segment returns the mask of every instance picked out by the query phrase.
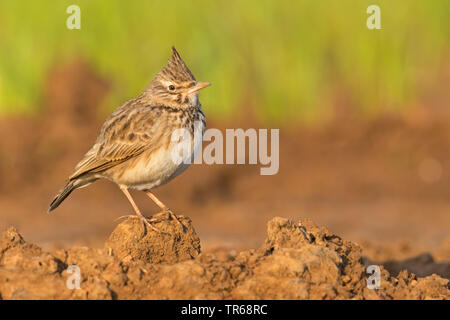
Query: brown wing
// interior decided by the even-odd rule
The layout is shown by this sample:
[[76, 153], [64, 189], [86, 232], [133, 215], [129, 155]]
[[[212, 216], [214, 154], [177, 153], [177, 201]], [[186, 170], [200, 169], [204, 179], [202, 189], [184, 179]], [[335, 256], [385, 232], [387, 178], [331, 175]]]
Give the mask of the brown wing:
[[164, 135], [169, 134], [166, 129], [167, 119], [163, 117], [160, 109], [148, 107], [136, 107], [132, 108], [120, 108], [107, 119], [95, 144], [85, 155], [83, 159], [75, 166], [75, 171], [69, 179], [72, 180], [89, 173], [98, 173], [124, 162], [131, 158], [136, 157], [144, 151], [155, 147]]

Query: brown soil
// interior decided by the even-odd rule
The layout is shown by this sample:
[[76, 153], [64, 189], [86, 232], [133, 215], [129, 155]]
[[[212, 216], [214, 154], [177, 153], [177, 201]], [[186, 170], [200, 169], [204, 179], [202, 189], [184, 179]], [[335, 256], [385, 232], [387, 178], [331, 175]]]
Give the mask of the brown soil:
[[[405, 270], [395, 278], [381, 266], [380, 289], [367, 289], [367, 275], [360, 247], [356, 244], [345, 240], [322, 227], [317, 227], [311, 220], [302, 220], [297, 223], [284, 218], [275, 218], [268, 222], [266, 240], [260, 248], [243, 251], [221, 257], [211, 253], [199, 254], [199, 239], [189, 219], [182, 216], [181, 220], [185, 227], [184, 232], [174, 220], [163, 220], [155, 224], [162, 232], [148, 231], [138, 219], [128, 219], [117, 226], [107, 241], [104, 249], [78, 247], [47, 253], [36, 245], [25, 242], [21, 235], [12, 226], [1, 235], [0, 250], [0, 296], [4, 299], [446, 299], [450, 298], [450, 280], [435, 275], [419, 278]], [[64, 271], [72, 264], [80, 267], [81, 281], [79, 289], [70, 289], [65, 285], [69, 275]]]
[[[182, 283], [215, 277], [214, 284], [223, 297], [239, 297], [244, 282], [221, 271], [239, 262], [253, 273], [244, 283], [256, 294], [258, 277], [269, 277], [268, 265], [242, 262], [239, 257], [264, 261], [304, 258], [308, 250], [315, 250], [312, 255], [325, 255], [329, 270], [338, 265], [340, 281], [345, 279], [345, 254], [336, 252], [343, 262], [338, 263], [320, 249], [305, 249], [303, 239], [292, 255], [285, 250], [266, 251], [266, 247], [256, 250], [268, 235], [264, 231], [267, 222], [277, 216], [301, 222], [312, 233], [304, 219], [310, 218], [347, 240], [361, 245], [363, 265], [375, 264], [384, 266], [385, 287], [375, 295], [382, 298], [401, 297], [388, 290], [389, 284], [411, 289], [411, 297], [440, 297], [436, 294], [418, 293], [412, 286], [415, 280], [401, 270], [405, 269], [421, 278], [417, 282], [418, 288], [435, 286], [436, 275], [450, 280], [450, 133], [448, 108], [418, 108], [404, 116], [385, 115], [369, 121], [356, 116], [340, 117], [318, 126], [287, 126], [280, 128], [280, 172], [273, 176], [261, 176], [257, 165], [195, 165], [169, 184], [156, 190], [156, 194], [177, 214], [191, 217], [202, 244], [202, 253], [196, 257], [198, 238], [194, 233], [161, 244], [150, 233], [141, 239], [142, 230], [123, 224], [110, 235], [118, 217], [133, 213], [132, 208], [115, 185], [104, 180], [75, 192], [51, 215], [46, 214], [49, 203], [81, 157], [92, 144], [106, 115], [99, 107], [110, 85], [94, 73], [86, 64], [78, 60], [66, 65], [59, 65], [48, 77], [41, 114], [27, 117], [6, 117], [0, 119], [0, 231], [15, 226], [27, 240], [37, 245], [18, 243], [6, 256], [2, 254], [2, 263], [9, 266], [17, 264], [17, 270], [8, 270], [8, 274], [20, 273], [34, 268], [37, 273], [25, 278], [7, 277], [29, 284], [30, 297], [51, 296], [51, 291], [38, 293], [37, 288], [47, 279], [56, 286], [65, 286], [56, 278], [68, 276], [62, 272], [71, 262], [86, 259], [86, 272], [97, 265], [99, 279], [92, 273], [80, 292], [102, 279], [105, 289], [89, 293], [89, 297], [117, 297], [133, 298], [118, 289], [110, 290], [103, 269], [108, 269], [120, 278], [131, 277], [130, 271], [124, 271], [133, 258], [146, 257], [145, 265], [151, 265], [155, 272], [173, 272], [174, 279], [165, 278], [167, 286], [178, 277]], [[209, 128], [263, 128], [267, 126], [250, 119], [223, 123], [211, 122], [208, 107], [204, 106]], [[135, 191], [134, 196], [142, 211], [149, 216], [158, 210], [144, 194]], [[337, 298], [368, 297], [375, 292], [363, 293], [362, 287], [351, 294], [333, 283]], [[205, 273], [197, 278], [183, 277], [182, 269], [191, 264], [202, 267]], [[159, 264], [169, 257], [171, 263], [181, 258], [196, 258], [188, 262], [181, 262], [171, 265]], [[299, 280], [308, 274], [284, 268], [273, 273], [294, 272]], [[108, 246], [114, 254], [113, 258], [104, 252], [104, 242], [109, 236]], [[325, 273], [314, 275], [327, 283], [333, 277]], [[319, 297], [309, 289], [303, 289], [302, 297]], [[135, 297], [157, 297], [155, 293], [141, 293]], [[270, 297], [270, 290], [262, 288], [260, 295]], [[1, 289], [2, 298], [11, 297], [12, 293]], [[300, 265], [306, 265], [308, 260], [300, 260]], [[133, 247], [146, 242], [146, 247]], [[385, 278], [388, 270], [393, 278]], [[60, 291], [53, 286], [55, 296]], [[34, 280], [36, 292], [31, 287]], [[188, 226], [190, 220], [182, 220]]]

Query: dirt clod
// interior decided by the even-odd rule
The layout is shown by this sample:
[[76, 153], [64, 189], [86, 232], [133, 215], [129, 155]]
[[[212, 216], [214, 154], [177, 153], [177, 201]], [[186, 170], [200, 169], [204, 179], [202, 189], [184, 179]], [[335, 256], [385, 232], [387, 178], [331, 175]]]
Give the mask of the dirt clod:
[[[154, 225], [170, 235], [153, 231], [143, 232], [143, 227], [137, 219], [128, 219], [117, 226], [107, 241], [104, 249], [77, 247], [52, 253], [44, 252], [36, 245], [27, 243], [14, 228], [9, 228], [0, 236], [0, 296], [4, 299], [249, 299], [450, 299], [450, 281], [435, 274], [420, 279], [406, 270], [401, 271], [396, 278], [380, 265], [380, 289], [370, 289], [366, 286], [368, 276], [361, 254], [361, 249], [357, 244], [347, 241], [306, 219], [297, 223], [283, 218], [275, 218], [268, 222], [267, 239], [260, 248], [243, 251], [222, 260], [210, 253], [200, 253], [200, 241], [193, 228], [189, 218], [179, 217], [187, 229], [183, 232], [175, 220], [166, 219]], [[66, 271], [69, 266], [77, 266], [80, 272], [80, 289], [74, 289], [67, 285], [71, 275]]]
[[178, 217], [179, 221], [183, 224], [184, 231], [177, 221], [172, 220], [167, 214], [163, 213], [154, 216], [153, 219], [161, 219], [152, 225], [162, 232], [155, 232], [148, 227], [144, 227], [143, 223], [138, 219], [132, 218], [128, 218], [117, 226], [105, 243], [105, 247], [115, 256], [124, 261], [139, 260], [148, 263], [174, 263], [195, 258], [200, 252], [200, 240], [192, 226], [191, 220], [183, 216]]

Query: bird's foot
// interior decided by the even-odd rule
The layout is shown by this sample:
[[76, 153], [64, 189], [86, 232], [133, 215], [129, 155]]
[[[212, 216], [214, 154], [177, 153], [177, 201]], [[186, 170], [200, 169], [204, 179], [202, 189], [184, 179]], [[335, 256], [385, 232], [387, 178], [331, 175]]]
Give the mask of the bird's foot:
[[163, 209], [162, 213], [167, 213], [169, 216], [171, 218], [177, 222], [181, 228], [181, 229], [184, 233], [186, 229], [185, 227], [181, 222], [177, 216], [177, 215], [172, 212], [168, 207], [167, 207]]
[[152, 225], [152, 223], [160, 222], [162, 221], [161, 219], [153, 218], [149, 218], [145, 217], [142, 215], [125, 215], [115, 219], [118, 220], [124, 218], [129, 218], [140, 219], [144, 226], [144, 228], [145, 230], [147, 226], [148, 227], [153, 230], [159, 233], [160, 233], [171, 234], [169, 233], [161, 230]]

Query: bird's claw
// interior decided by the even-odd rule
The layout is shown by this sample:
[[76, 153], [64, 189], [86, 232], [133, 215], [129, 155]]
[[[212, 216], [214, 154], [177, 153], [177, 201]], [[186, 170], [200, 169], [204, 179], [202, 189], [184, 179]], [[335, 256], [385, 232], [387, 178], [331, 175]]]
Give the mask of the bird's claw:
[[120, 217], [116, 219], [116, 221], [123, 218], [139, 218], [144, 225], [144, 229], [146, 225], [147, 226], [153, 230], [159, 233], [171, 234], [167, 232], [159, 229], [152, 225], [153, 222], [159, 222], [163, 221], [161, 219], [153, 218], [148, 218], [143, 216], [135, 215], [123, 215], [125, 216], [120, 216]]
[[177, 216], [167, 207], [165, 208], [164, 208], [162, 212], [165, 213], [167, 213], [173, 220], [177, 221], [177, 222], [180, 226], [183, 232], [185, 232], [185, 227], [181, 222]]

